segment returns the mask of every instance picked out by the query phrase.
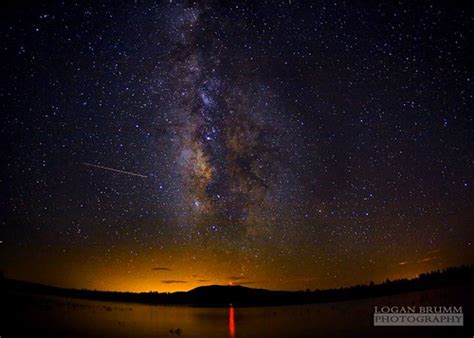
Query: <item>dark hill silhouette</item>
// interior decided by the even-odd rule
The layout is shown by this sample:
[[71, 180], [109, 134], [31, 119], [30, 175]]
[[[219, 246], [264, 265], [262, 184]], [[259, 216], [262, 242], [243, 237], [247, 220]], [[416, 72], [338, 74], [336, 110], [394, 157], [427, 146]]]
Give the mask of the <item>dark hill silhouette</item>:
[[235, 286], [211, 285], [209, 286], [204, 286], [196, 288], [187, 292], [185, 297], [193, 304], [203, 304], [207, 303], [214, 304], [221, 304], [226, 305], [231, 304], [250, 304], [257, 300], [261, 303], [267, 303], [271, 302], [273, 296], [279, 292], [262, 289], [255, 289], [237, 285]]
[[405, 279], [384, 282], [380, 284], [358, 285], [350, 287], [326, 290], [302, 291], [272, 291], [264, 289], [257, 289], [240, 286], [230, 286], [214, 285], [198, 287], [186, 292], [163, 293], [153, 292], [135, 293], [68, 289], [3, 278], [1, 280], [1, 289], [3, 294], [13, 301], [15, 296], [20, 293], [51, 295], [74, 298], [114, 301], [159, 304], [175, 304], [207, 306], [227, 306], [231, 303], [236, 306], [254, 306], [304, 304], [339, 301], [383, 296], [450, 286], [468, 284], [474, 284], [474, 266], [461, 266], [425, 273], [411, 280]]

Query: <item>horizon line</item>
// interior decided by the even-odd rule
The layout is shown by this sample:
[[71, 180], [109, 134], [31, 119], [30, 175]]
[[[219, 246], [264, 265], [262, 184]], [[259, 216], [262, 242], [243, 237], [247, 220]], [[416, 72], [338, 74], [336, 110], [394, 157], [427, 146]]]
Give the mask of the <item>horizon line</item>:
[[371, 286], [384, 285], [387, 281], [391, 282], [395, 282], [404, 280], [409, 281], [419, 279], [421, 275], [434, 273], [437, 272], [443, 273], [451, 269], [474, 269], [474, 263], [466, 265], [460, 265], [450, 266], [442, 269], [430, 270], [420, 273], [414, 277], [410, 278], [387, 279], [387, 280], [376, 283], [374, 281], [370, 281], [364, 284], [355, 284], [344, 286], [337, 286], [330, 288], [321, 289], [315, 288], [311, 289], [309, 288], [296, 290], [272, 289], [251, 287], [237, 283], [233, 284], [209, 284], [197, 286], [186, 290], [164, 291], [151, 290], [147, 291], [121, 291], [103, 290], [83, 288], [72, 288], [64, 287], [25, 280], [10, 278], [4, 275], [0, 279], [0, 283], [5, 280], [24, 283], [32, 284], [40, 286], [73, 291], [88, 291], [92, 292], [115, 293], [141, 294], [154, 293], [165, 293], [170, 294], [184, 292], [189, 292], [198, 288], [205, 287], [219, 286], [224, 287], [241, 287], [256, 290], [263, 290], [277, 292], [307, 292], [325, 291], [354, 288], [364, 286]]

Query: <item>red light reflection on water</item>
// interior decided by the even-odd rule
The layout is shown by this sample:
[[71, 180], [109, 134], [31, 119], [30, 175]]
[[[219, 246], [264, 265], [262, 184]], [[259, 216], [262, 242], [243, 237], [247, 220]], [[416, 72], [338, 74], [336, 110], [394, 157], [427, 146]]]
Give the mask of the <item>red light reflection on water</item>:
[[234, 338], [235, 336], [235, 326], [234, 313], [234, 309], [232, 304], [230, 304], [229, 309], [229, 332], [230, 338]]

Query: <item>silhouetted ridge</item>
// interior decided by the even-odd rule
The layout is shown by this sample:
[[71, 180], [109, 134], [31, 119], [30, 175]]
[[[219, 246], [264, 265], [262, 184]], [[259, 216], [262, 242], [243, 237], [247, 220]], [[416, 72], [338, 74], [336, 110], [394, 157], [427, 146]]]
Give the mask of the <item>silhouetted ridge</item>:
[[210, 286], [202, 286], [191, 290], [186, 293], [186, 297], [194, 304], [203, 304], [203, 303], [219, 305], [226, 304], [233, 304], [242, 305], [253, 304], [257, 298], [261, 303], [264, 299], [266, 304], [272, 301], [272, 296], [276, 292], [263, 289], [255, 289], [237, 285], [235, 286], [212, 285]]
[[61, 288], [4, 278], [0, 280], [2, 292], [12, 299], [18, 293], [41, 294], [68, 297], [111, 301], [134, 302], [157, 304], [181, 304], [207, 306], [227, 306], [231, 303], [237, 306], [285, 305], [329, 302], [383, 296], [455, 285], [474, 284], [474, 266], [461, 266], [425, 273], [414, 279], [403, 279], [392, 281], [388, 280], [380, 284], [358, 285], [350, 287], [326, 290], [286, 291], [272, 291], [264, 289], [255, 289], [242, 286], [230, 286], [214, 285], [198, 287], [187, 292], [162, 293], [154, 292], [138, 293], [83, 290]]

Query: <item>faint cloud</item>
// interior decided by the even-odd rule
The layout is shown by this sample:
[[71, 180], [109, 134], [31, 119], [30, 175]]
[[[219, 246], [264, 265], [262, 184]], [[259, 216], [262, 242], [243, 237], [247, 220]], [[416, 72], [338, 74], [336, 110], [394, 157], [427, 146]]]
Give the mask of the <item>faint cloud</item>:
[[436, 250], [430, 251], [425, 254], [426, 257], [418, 260], [412, 261], [403, 261], [398, 263], [398, 265], [417, 264], [424, 263], [440, 258], [437, 256], [432, 256], [432, 255], [441, 251], [440, 249]]
[[422, 259], [416, 262], [418, 263], [422, 263], [427, 262], [438, 258], [436, 257], [427, 257], [423, 259]]
[[193, 273], [192, 278], [197, 282], [203, 283], [206, 282], [210, 282], [210, 280], [208, 279], [206, 279], [201, 276], [194, 274]]
[[187, 283], [187, 281], [179, 280], [163, 280], [160, 282], [167, 284], [183, 283]]

